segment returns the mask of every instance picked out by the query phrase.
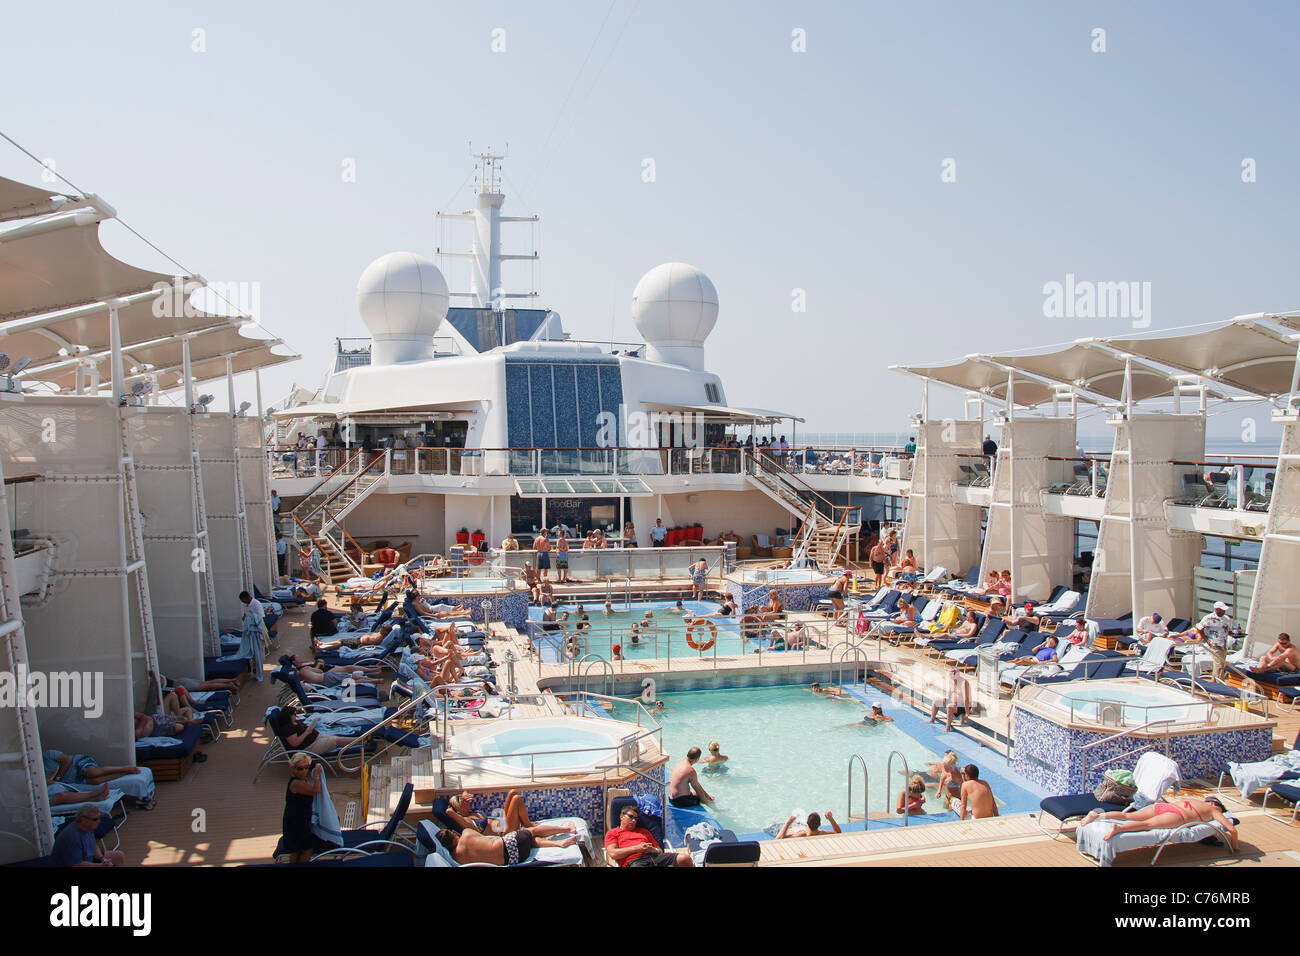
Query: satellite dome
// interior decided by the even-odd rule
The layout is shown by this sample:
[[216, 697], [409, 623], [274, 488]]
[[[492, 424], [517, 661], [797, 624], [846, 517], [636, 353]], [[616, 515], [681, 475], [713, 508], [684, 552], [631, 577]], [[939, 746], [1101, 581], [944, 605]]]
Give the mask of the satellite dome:
[[410, 252], [392, 252], [377, 258], [366, 267], [357, 284], [357, 308], [372, 337], [372, 365], [386, 365], [432, 358], [434, 336], [446, 315], [449, 302], [449, 291], [445, 280], [437, 266], [428, 259]]
[[698, 269], [685, 263], [674, 262], [659, 265], [642, 276], [634, 289], [632, 312], [634, 323], [648, 345], [647, 358], [702, 369], [704, 342], [715, 326], [719, 309], [716, 289], [708, 276]]

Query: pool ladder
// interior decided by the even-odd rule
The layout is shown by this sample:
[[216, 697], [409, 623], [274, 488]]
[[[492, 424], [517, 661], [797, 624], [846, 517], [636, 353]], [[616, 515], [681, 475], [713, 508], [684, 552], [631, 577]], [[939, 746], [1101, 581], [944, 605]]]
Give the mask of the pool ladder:
[[855, 752], [849, 759], [847, 773], [847, 788], [846, 823], [852, 820], [852, 803], [853, 771], [855, 762], [861, 765], [863, 782], [863, 813], [864, 831], [869, 829], [868, 802], [869, 790], [869, 775], [864, 758]]

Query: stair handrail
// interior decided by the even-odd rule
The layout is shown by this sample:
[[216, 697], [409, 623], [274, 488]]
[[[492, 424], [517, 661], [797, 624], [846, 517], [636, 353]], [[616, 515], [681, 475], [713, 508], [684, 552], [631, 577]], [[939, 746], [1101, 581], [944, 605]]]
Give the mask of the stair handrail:
[[321, 533], [321, 537], [330, 547], [336, 556], [340, 558], [354, 573], [354, 575], [359, 577], [364, 576], [364, 570], [348, 554], [345, 547], [341, 543], [330, 536], [329, 532], [322, 528]]
[[833, 518], [836, 507], [845, 507], [835, 505], [792, 472], [785, 468], [765, 452], [756, 450], [747, 457], [754, 462], [756, 468], [761, 468], [765, 471], [770, 472], [774, 471], [779, 473], [779, 477], [801, 497], [810, 497], [814, 502], [823, 502], [826, 508], [826, 517]]
[[[349, 488], [353, 486], [364, 476], [370, 473], [378, 464], [380, 472], [386, 468], [387, 460], [391, 452], [385, 450], [382, 455], [378, 455], [360, 469], [341, 485], [303, 516], [304, 520], [311, 520], [336, 498]], [[330, 477], [338, 474], [337, 470]]]
[[[365, 453], [359, 450], [357, 453], [349, 457], [341, 464], [322, 478], [303, 495], [302, 501], [305, 501], [318, 491], [324, 484], [344, 470], [349, 464]], [[314, 448], [312, 452], [314, 455]]]
[[[361, 745], [381, 730], [392, 725], [400, 718], [414, 711], [419, 704], [436, 695], [437, 690], [445, 685], [428, 688], [419, 695], [414, 695], [395, 709], [394, 713], [384, 718], [362, 734], [352, 739], [339, 750], [336, 760], [340, 770], [350, 773], [367, 766], [380, 756], [399, 744], [395, 741], [389, 741], [387, 745], [371, 754], [367, 754]], [[355, 769], [344, 766], [343, 755], [354, 748], [360, 748], [361, 762]], [[427, 716], [423, 726], [427, 731], [429, 723]], [[417, 734], [420, 726], [417, 722]]]
[[[910, 771], [906, 756], [897, 750], [892, 750], [887, 760], [885, 807], [889, 813], [889, 798], [891, 794], [890, 784], [892, 777], [892, 760], [896, 755], [903, 761], [904, 780], [910, 780]], [[904, 804], [904, 828], [908, 825], [911, 814], [905, 799]], [[903, 787], [906, 788], [906, 782]]]
[[869, 794], [869, 774], [865, 760], [859, 753], [854, 753], [848, 761], [847, 776], [846, 823], [851, 821], [853, 770], [855, 761], [861, 765], [863, 777], [863, 812], [864, 832], [869, 829], [869, 812], [868, 808]]

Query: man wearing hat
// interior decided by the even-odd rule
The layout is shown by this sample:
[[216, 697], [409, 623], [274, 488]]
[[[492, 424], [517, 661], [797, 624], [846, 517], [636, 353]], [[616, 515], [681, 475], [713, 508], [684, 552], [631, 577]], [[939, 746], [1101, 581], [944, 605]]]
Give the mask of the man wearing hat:
[[1135, 636], [1140, 644], [1145, 645], [1149, 643], [1152, 638], [1167, 636], [1168, 628], [1159, 613], [1153, 613], [1140, 619], [1135, 630]]
[[1196, 637], [1194, 641], [1203, 643], [1214, 662], [1214, 670], [1213, 679], [1218, 682], [1223, 682], [1225, 675], [1229, 632], [1235, 625], [1228, 613], [1228, 605], [1221, 601], [1214, 604], [1212, 612], [1206, 615], [1195, 627]]

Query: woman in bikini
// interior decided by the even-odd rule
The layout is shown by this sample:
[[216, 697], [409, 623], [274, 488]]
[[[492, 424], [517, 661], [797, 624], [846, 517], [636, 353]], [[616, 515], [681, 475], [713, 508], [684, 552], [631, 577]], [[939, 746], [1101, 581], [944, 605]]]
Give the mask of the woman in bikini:
[[1186, 823], [1216, 823], [1227, 833], [1234, 853], [1238, 848], [1238, 834], [1235, 826], [1225, 813], [1225, 807], [1216, 797], [1202, 798], [1180, 798], [1177, 803], [1157, 802], [1152, 806], [1131, 812], [1115, 811], [1104, 813], [1090, 812], [1083, 822], [1083, 826], [1099, 819], [1123, 820], [1111, 828], [1104, 839], [1109, 840], [1117, 834], [1174, 828]]

